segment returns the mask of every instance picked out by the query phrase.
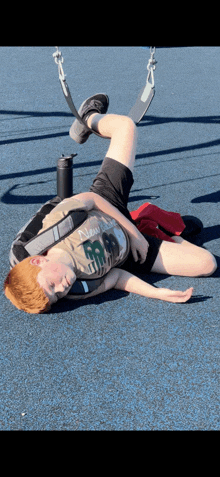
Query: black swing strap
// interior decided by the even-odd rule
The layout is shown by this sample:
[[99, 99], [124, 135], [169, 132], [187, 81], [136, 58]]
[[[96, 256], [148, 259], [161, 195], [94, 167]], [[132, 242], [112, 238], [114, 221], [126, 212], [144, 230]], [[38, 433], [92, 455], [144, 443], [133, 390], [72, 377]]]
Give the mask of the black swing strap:
[[92, 129], [88, 127], [86, 123], [80, 116], [73, 102], [73, 100], [66, 80], [66, 76], [64, 73], [63, 67], [62, 65], [64, 61], [64, 59], [61, 52], [59, 51], [59, 47], [55, 46], [57, 50], [53, 55], [55, 62], [58, 66], [59, 79], [60, 81], [63, 93], [69, 107], [72, 113], [80, 123], [84, 125], [84, 126], [88, 131], [92, 131], [95, 134], [100, 137], [104, 137], [99, 134], [99, 133]]

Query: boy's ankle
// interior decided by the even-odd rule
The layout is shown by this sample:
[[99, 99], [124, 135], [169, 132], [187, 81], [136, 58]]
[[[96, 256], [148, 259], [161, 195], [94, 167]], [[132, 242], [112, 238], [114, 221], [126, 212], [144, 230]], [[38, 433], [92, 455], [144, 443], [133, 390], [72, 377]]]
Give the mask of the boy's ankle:
[[100, 114], [95, 111], [90, 111], [89, 113], [84, 119], [86, 123], [89, 128], [93, 129], [92, 122], [93, 124], [93, 118], [94, 120], [95, 116], [100, 116], [98, 115]]

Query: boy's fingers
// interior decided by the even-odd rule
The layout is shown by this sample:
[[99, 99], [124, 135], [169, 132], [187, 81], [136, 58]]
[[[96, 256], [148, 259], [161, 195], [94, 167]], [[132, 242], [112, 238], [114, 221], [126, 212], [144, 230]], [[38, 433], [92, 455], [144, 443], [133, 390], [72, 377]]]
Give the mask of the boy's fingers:
[[143, 264], [146, 260], [148, 252], [148, 246], [147, 249], [144, 250], [141, 254], [141, 262], [139, 263]]
[[193, 292], [193, 288], [192, 287], [183, 292], [176, 292], [176, 300], [182, 302], [188, 301], [191, 297]]
[[146, 254], [142, 254], [142, 258], [141, 259], [140, 264], [143, 264], [145, 262], [146, 258]]
[[135, 263], [136, 262], [138, 261], [138, 257], [136, 249], [132, 249], [132, 252]]

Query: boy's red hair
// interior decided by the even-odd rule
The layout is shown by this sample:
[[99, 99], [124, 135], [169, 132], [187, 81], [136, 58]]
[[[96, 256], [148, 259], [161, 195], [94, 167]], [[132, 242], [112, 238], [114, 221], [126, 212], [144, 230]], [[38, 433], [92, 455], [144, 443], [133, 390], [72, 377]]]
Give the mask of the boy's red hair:
[[49, 300], [37, 281], [37, 276], [41, 270], [41, 267], [34, 265], [30, 264], [30, 262], [33, 257], [28, 257], [13, 267], [9, 273], [4, 283], [4, 291], [7, 298], [19, 309], [29, 313], [39, 314], [49, 310], [50, 306]]

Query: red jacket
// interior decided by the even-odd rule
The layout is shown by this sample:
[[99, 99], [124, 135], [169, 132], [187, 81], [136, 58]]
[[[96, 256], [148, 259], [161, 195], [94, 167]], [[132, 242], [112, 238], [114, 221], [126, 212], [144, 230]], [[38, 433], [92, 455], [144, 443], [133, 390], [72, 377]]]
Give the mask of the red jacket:
[[178, 236], [182, 233], [185, 228], [185, 225], [179, 213], [172, 212], [168, 212], [150, 203], [145, 203], [140, 207], [131, 213], [131, 217], [136, 223], [136, 225], [139, 231], [148, 235], [156, 237], [166, 241], [174, 242], [174, 240], [168, 235], [159, 229], [158, 230], [158, 226], [160, 226], [168, 232]]

